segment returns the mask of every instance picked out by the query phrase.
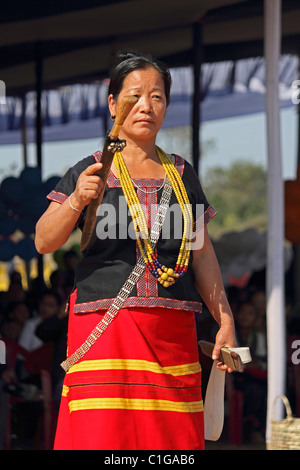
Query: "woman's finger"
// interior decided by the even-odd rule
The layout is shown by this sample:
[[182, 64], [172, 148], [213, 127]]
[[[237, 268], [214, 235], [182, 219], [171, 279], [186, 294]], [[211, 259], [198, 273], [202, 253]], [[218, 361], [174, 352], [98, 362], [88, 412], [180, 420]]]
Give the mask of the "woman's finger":
[[101, 163], [96, 163], [89, 166], [84, 170], [82, 174], [89, 175], [93, 175], [96, 171], [100, 170], [103, 166], [103, 164]]

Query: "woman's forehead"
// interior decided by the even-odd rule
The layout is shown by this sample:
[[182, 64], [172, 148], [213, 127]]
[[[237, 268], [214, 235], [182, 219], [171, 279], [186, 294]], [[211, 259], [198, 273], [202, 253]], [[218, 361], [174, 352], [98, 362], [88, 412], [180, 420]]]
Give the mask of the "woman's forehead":
[[150, 67], [146, 69], [138, 69], [131, 72], [125, 77], [123, 84], [123, 88], [136, 90], [146, 87], [145, 86], [160, 90], [164, 90], [164, 84], [163, 79], [160, 73], [154, 67]]

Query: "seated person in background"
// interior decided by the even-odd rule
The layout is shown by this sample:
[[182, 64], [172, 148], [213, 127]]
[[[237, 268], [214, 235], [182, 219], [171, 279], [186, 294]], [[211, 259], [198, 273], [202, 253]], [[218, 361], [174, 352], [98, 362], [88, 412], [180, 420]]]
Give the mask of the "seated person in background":
[[245, 366], [244, 374], [234, 374], [234, 384], [236, 389], [243, 390], [244, 394], [244, 408], [243, 413], [244, 425], [243, 427], [248, 435], [244, 436], [254, 442], [263, 442], [265, 429], [267, 401], [267, 358], [266, 335], [257, 329], [256, 325], [258, 313], [251, 301], [242, 301], [237, 308], [235, 314], [237, 347], [249, 347], [251, 352], [252, 362]]
[[3, 338], [12, 341], [18, 341], [19, 339], [25, 323], [29, 320], [30, 316], [30, 311], [26, 302], [24, 301], [17, 301], [13, 302], [10, 302], [7, 307], [4, 316], [1, 327], [1, 334]]
[[58, 293], [62, 301], [63, 302], [67, 301], [68, 296], [67, 295], [65, 291], [65, 279], [63, 271], [59, 269], [57, 269], [51, 273], [49, 280], [50, 281], [51, 289], [52, 290]]
[[26, 297], [26, 292], [23, 287], [22, 282], [22, 278], [20, 273], [16, 271], [13, 271], [10, 275], [9, 285], [7, 291], [2, 292], [1, 298], [1, 302], [5, 309], [11, 302], [24, 301], [25, 301]]
[[[35, 331], [37, 327], [42, 321], [55, 315], [59, 311], [60, 303], [60, 299], [57, 293], [49, 290], [42, 293], [39, 303], [39, 310], [38, 314], [30, 318], [28, 308], [26, 317], [25, 318], [24, 303], [18, 305], [18, 309], [14, 308], [14, 314], [13, 318], [16, 325], [16, 318], [23, 320], [19, 329], [19, 334], [15, 334], [16, 326], [13, 330], [9, 322], [1, 328], [3, 337], [11, 341], [7, 346], [8, 353], [12, 348], [12, 352], [16, 351], [14, 366], [10, 368], [11, 380], [11, 384], [7, 391], [24, 398], [28, 390], [36, 393], [41, 388], [40, 375], [40, 370], [45, 369], [50, 370], [52, 365], [53, 355], [53, 344], [46, 344], [40, 338], [36, 336]], [[25, 352], [20, 355], [19, 350]], [[9, 338], [7, 331], [11, 332]], [[22, 309], [19, 313], [19, 311], [22, 304]], [[33, 385], [35, 388], [29, 387]]]
[[237, 307], [235, 315], [236, 329], [236, 338], [238, 347], [242, 347], [246, 346], [250, 348], [251, 352], [252, 360], [250, 367], [261, 368], [266, 369], [266, 363], [267, 352], [266, 341], [266, 336], [264, 332], [257, 327], [258, 313], [255, 307], [251, 301], [242, 301]]
[[59, 313], [42, 321], [38, 326], [36, 330], [36, 334], [43, 342], [52, 342], [54, 346], [53, 355], [52, 367], [51, 371], [53, 391], [53, 397], [58, 407], [60, 402], [65, 372], [61, 366], [61, 363], [65, 360], [67, 349], [68, 312], [62, 304]]
[[265, 335], [266, 333], [266, 294], [264, 290], [262, 289], [256, 289], [251, 296], [251, 302], [257, 311], [256, 330], [261, 332], [261, 333]]
[[60, 299], [57, 293], [49, 290], [42, 293], [39, 304], [39, 309], [38, 314], [27, 320], [24, 325], [21, 334], [19, 338], [19, 345], [28, 351], [33, 351], [42, 346], [44, 342], [36, 336], [35, 331], [37, 327], [42, 321], [55, 315], [58, 313], [60, 305]]

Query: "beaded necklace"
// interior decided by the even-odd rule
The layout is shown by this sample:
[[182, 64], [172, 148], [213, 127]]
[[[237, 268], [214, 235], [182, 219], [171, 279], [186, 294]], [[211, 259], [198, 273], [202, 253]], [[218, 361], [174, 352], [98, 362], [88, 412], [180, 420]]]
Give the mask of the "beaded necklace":
[[150, 189], [146, 190], [141, 186], [139, 185], [135, 182], [133, 183], [136, 188], [145, 193], [149, 194], [153, 194], [159, 192], [159, 190], [163, 188], [165, 184], [166, 180], [166, 174], [164, 178], [164, 179], [160, 187], [156, 188], [153, 190], [149, 191], [149, 190]]
[[156, 147], [157, 154], [164, 168], [166, 175], [170, 182], [182, 212], [184, 224], [181, 244], [177, 260], [174, 269], [161, 264], [156, 255], [150, 240], [146, 218], [136, 192], [121, 152], [114, 153], [114, 162], [118, 172], [118, 176], [132, 217], [134, 228], [136, 233], [137, 243], [142, 257], [151, 274], [155, 277], [160, 284], [167, 288], [175, 283], [176, 279], [180, 278], [187, 271], [190, 257], [191, 239], [193, 223], [193, 217], [187, 193], [182, 180], [175, 166], [167, 154], [158, 147]]

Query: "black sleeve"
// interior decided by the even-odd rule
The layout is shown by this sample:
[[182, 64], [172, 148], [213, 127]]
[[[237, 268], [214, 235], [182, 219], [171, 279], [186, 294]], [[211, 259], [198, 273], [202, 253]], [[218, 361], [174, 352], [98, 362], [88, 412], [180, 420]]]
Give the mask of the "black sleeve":
[[80, 161], [66, 172], [66, 173], [61, 179], [55, 187], [47, 196], [48, 200], [51, 201], [57, 202], [61, 204], [70, 196], [75, 189], [79, 175], [89, 166], [97, 162], [92, 154], [91, 156], [87, 157]]
[[182, 178], [188, 193], [189, 199], [192, 206], [193, 213], [194, 219], [194, 231], [197, 231], [204, 227], [216, 214], [215, 210], [209, 203], [205, 195], [198, 177], [197, 176], [195, 171], [191, 164], [185, 161], [184, 171]]
[[[87, 157], [80, 161], [74, 166], [70, 168], [57, 184], [55, 187], [47, 196], [49, 203], [52, 201], [61, 204], [72, 194], [76, 187], [77, 182], [78, 178], [83, 171], [89, 166], [97, 162], [93, 154], [92, 156]], [[84, 223], [86, 212], [86, 208], [84, 208], [80, 217], [77, 223], [76, 228], [80, 228], [82, 230]]]

